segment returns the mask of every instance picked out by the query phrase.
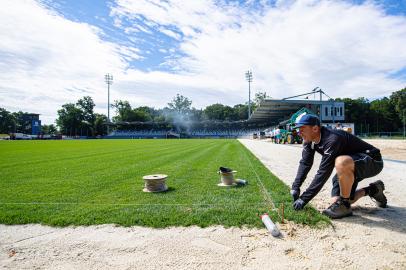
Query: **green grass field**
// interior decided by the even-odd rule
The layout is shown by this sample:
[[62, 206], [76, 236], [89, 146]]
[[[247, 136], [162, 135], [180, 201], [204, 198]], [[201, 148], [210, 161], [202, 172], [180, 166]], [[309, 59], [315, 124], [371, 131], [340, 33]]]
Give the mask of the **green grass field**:
[[[306, 207], [305, 211], [295, 212], [291, 207], [289, 188], [267, 170], [255, 156], [236, 140], [197, 140], [96, 140], [64, 141], [0, 141], [0, 224], [15, 224], [39, 223], [57, 226], [101, 224], [113, 223], [126, 226], [135, 225], [158, 227], [198, 225], [203, 227], [214, 224], [233, 226], [263, 227], [258, 215], [266, 212], [270, 213], [272, 219], [280, 222], [280, 216], [276, 210], [284, 202], [285, 210], [285, 218], [300, 223], [314, 225], [328, 220], [311, 207]], [[219, 166], [225, 166], [238, 170], [237, 177], [248, 180], [249, 185], [241, 187], [218, 187], [219, 177], [217, 173]], [[170, 175], [167, 180], [169, 191], [161, 193], [146, 193], [142, 191], [144, 184], [142, 176], [159, 173]]]

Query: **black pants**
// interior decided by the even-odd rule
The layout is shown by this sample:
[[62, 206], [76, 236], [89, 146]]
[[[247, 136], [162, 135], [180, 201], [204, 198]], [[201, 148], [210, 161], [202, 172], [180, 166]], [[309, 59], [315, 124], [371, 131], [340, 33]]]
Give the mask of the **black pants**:
[[[375, 176], [381, 172], [383, 168], [383, 162], [380, 154], [373, 158], [367, 154], [361, 153], [356, 153], [358, 154], [349, 155], [354, 161], [355, 166], [354, 177], [354, 182], [351, 190], [350, 199], [353, 200], [359, 182], [366, 178], [369, 178]], [[333, 186], [331, 194], [333, 196], [331, 197], [340, 196], [340, 189], [339, 182], [337, 174], [332, 178]]]

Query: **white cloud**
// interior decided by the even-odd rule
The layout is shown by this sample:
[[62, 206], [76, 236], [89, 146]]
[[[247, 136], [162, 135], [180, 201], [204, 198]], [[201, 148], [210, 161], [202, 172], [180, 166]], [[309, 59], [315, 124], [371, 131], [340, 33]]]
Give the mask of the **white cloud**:
[[[151, 35], [156, 31], [177, 39], [179, 43], [176, 47], [157, 47], [172, 54], [161, 66], [170, 65], [176, 73], [159, 71], [142, 72], [129, 67], [128, 62], [137, 61], [148, 56], [148, 52], [107, 42], [101, 39], [105, 34], [99, 28], [83, 23], [72, 22], [32, 1], [9, 1], [6, 9], [0, 9], [0, 106], [14, 111], [19, 110], [42, 113], [42, 119], [49, 124], [56, 116], [56, 112], [64, 103], [74, 102], [86, 94], [92, 96], [97, 104], [97, 111], [106, 113], [106, 87], [103, 80], [104, 74], [108, 72], [115, 74], [110, 98], [128, 100], [133, 106], [145, 105], [163, 108], [177, 92], [193, 99], [193, 106], [202, 107], [217, 102], [230, 105], [246, 102], [247, 98], [247, 85], [244, 74], [247, 69], [252, 69], [254, 78], [253, 91], [264, 90], [273, 97], [280, 98], [304, 92], [319, 86], [333, 97], [363, 97], [372, 98], [387, 96], [406, 85], [406, 79], [394, 78], [389, 75], [405, 67], [406, 59], [406, 17], [387, 16], [379, 7], [369, 4], [355, 6], [342, 1], [320, 1], [316, 0], [296, 1], [286, 0], [277, 2], [275, 7], [266, 6], [266, 1], [261, 2], [264, 8], [260, 13], [247, 5], [241, 6], [235, 3], [230, 5], [217, 1], [195, 1], [172, 0], [165, 1], [119, 0], [111, 12], [115, 26], [125, 29], [131, 41], [136, 43], [143, 38], [140, 33]], [[141, 25], [137, 23], [140, 18], [146, 18]], [[133, 24], [127, 28], [125, 20]]]
[[[98, 93], [104, 90], [103, 75], [107, 72], [120, 72], [128, 66], [118, 52], [124, 52], [129, 57], [135, 57], [136, 52], [99, 39], [100, 30], [90, 25], [73, 22], [63, 18], [32, 1], [8, 1], [7, 8], [0, 9], [0, 33], [1, 37], [0, 50], [1, 61], [0, 68], [0, 89], [1, 97], [0, 106], [4, 106], [14, 110], [20, 110], [40, 113], [42, 119], [51, 123], [56, 116], [56, 112], [62, 104], [75, 101], [86, 94], [93, 96], [99, 103], [102, 99]], [[89, 89], [88, 92], [73, 92], [65, 90], [73, 87], [84, 89]]]
[[160, 28], [160, 30], [159, 28], [160, 32], [164, 33], [164, 34], [177, 40], [181, 40], [181, 36], [177, 33], [168, 29], [164, 28]]
[[278, 1], [275, 8], [268, 6], [263, 13], [256, 13], [242, 7], [216, 6], [208, 1], [187, 1], [175, 0], [157, 4], [140, 0], [136, 1], [118, 0], [119, 6], [113, 11], [130, 18], [136, 14], [144, 16], [151, 25], [160, 25], [159, 29], [174, 27], [187, 36], [180, 45], [180, 51], [188, 56], [169, 63], [190, 74], [192, 78], [208, 88], [222, 90], [243, 99], [246, 89], [243, 75], [245, 70], [252, 68], [254, 76], [254, 88], [269, 92], [274, 97], [280, 98], [306, 91], [318, 86], [334, 97], [355, 97], [364, 96], [370, 98], [381, 97], [405, 86], [406, 80], [391, 78], [388, 73], [405, 68], [406, 52], [403, 47], [406, 42], [406, 17], [387, 16], [380, 7], [368, 3], [361, 5], [354, 5], [341, 1], [319, 1], [315, 0], [297, 1]]

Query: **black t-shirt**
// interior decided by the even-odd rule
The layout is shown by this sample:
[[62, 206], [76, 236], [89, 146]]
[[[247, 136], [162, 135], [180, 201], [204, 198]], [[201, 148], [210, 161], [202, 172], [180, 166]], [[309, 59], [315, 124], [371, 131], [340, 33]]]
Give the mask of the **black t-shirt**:
[[338, 156], [345, 155], [349, 155], [357, 153], [369, 153], [367, 152], [375, 153], [380, 151], [376, 148], [368, 143], [349, 133], [342, 130], [330, 130], [324, 127], [321, 127], [321, 141], [317, 144], [312, 142], [308, 143], [304, 143], [303, 147], [302, 156], [296, 177], [292, 185], [292, 189], [297, 190], [300, 188], [304, 181], [313, 164], [315, 151], [322, 155], [322, 159], [318, 170], [313, 180], [305, 192], [300, 197], [303, 201], [308, 202], [315, 196], [316, 196], [330, 176], [335, 166], [335, 160]]

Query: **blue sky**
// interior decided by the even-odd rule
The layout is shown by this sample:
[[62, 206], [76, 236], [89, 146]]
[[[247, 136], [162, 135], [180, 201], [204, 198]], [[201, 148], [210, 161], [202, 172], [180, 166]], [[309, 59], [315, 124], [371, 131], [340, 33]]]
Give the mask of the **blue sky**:
[[0, 10], [0, 33], [2, 40], [0, 44], [0, 106], [12, 111], [19, 110], [40, 113], [44, 123], [54, 122], [58, 109], [65, 103], [74, 102], [85, 95], [90, 95], [96, 101], [96, 112], [107, 113], [107, 93], [103, 78], [105, 73], [112, 73], [114, 77], [110, 100], [127, 100], [134, 106], [145, 105], [158, 108], [164, 107], [178, 93], [191, 98], [193, 107], [200, 108], [217, 102], [230, 105], [247, 102], [248, 97], [247, 84], [244, 74], [249, 68], [253, 73], [252, 95], [259, 91], [265, 92], [276, 99], [307, 92], [317, 86], [333, 97], [365, 97], [371, 99], [383, 97], [406, 86], [406, 0], [399, 1], [391, 0], [368, 1], [278, 0], [273, 1], [257, 0], [250, 1], [200, 0], [111, 0], [107, 1], [93, 0], [41, 0], [9, 0], [3, 5], [9, 8]]

